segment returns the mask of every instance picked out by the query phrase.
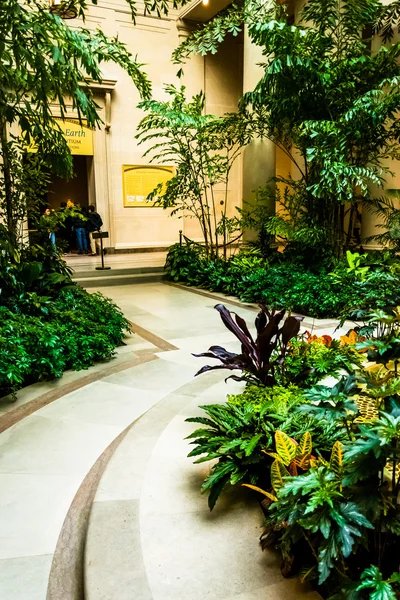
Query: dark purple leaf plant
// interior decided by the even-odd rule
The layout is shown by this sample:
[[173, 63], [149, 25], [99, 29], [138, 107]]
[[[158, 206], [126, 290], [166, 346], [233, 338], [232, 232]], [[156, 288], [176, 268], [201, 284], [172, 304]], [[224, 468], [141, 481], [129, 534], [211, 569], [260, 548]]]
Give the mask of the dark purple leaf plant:
[[[269, 387], [287, 383], [285, 375], [285, 359], [291, 340], [298, 335], [303, 317], [290, 315], [285, 318], [285, 311], [269, 310], [264, 304], [260, 304], [260, 311], [255, 320], [256, 335], [255, 340], [250, 332], [244, 319], [234, 312], [229, 311], [223, 304], [218, 304], [214, 307], [219, 313], [224, 324], [236, 337], [241, 342], [241, 353], [237, 354], [226, 350], [220, 346], [211, 346], [208, 351], [194, 356], [211, 358], [219, 360], [220, 364], [203, 366], [195, 375], [199, 375], [205, 372], [217, 369], [239, 370], [243, 372], [242, 376], [230, 375], [237, 381], [245, 381], [264, 385]], [[291, 383], [296, 383], [292, 378]]]

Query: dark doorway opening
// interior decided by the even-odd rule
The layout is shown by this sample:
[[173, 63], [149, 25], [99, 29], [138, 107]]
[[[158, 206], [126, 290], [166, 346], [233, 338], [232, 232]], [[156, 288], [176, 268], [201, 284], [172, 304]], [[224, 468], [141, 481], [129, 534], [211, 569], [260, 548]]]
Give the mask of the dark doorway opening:
[[[72, 155], [74, 176], [69, 180], [53, 175], [49, 185], [46, 201], [48, 207], [57, 211], [64, 206], [70, 201], [77, 207], [81, 208], [85, 215], [89, 204], [95, 204], [95, 199], [89, 189], [89, 183], [93, 168], [93, 156]], [[74, 217], [68, 217], [65, 222], [56, 232], [56, 245], [66, 252], [70, 252], [74, 253], [78, 251], [78, 243], [76, 233], [76, 225]]]
[[73, 178], [68, 181], [60, 177], [53, 175], [49, 188], [47, 196], [47, 202], [49, 206], [54, 209], [59, 209], [61, 204], [69, 200], [83, 208], [87, 208], [89, 203], [88, 198], [88, 171], [91, 167], [92, 157], [73, 155], [73, 166], [74, 174]]

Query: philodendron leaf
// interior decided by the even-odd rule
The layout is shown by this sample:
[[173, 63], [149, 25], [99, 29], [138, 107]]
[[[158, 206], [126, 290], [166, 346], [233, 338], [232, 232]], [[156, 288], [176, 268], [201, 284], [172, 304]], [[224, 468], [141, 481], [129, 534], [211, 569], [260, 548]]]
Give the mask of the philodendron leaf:
[[337, 477], [340, 478], [341, 476], [343, 464], [343, 448], [341, 442], [337, 441], [333, 446], [330, 461], [330, 466]]
[[285, 483], [284, 478], [289, 476], [290, 474], [283, 463], [279, 460], [275, 460], [271, 466], [271, 483], [273, 488], [276, 493], [283, 487]]
[[361, 582], [357, 589], [358, 591], [363, 590], [370, 590], [369, 596], [371, 600], [396, 600], [397, 596], [390, 582], [397, 580], [392, 576], [388, 581], [383, 580], [383, 576], [378, 567], [372, 565], [372, 566], [364, 570], [361, 576]]
[[296, 456], [297, 445], [288, 435], [283, 432], [278, 430], [275, 434], [275, 439], [276, 449], [279, 456], [282, 461], [287, 467]]
[[249, 484], [242, 484], [243, 487], [246, 487], [262, 494], [274, 502], [278, 501], [277, 500], [277, 497], [274, 495], [262, 489], [257, 486]]

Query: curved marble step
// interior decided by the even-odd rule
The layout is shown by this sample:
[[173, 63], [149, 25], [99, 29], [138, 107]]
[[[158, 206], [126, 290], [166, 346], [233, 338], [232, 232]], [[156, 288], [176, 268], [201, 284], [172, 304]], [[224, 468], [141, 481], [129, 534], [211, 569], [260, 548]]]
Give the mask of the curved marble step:
[[[258, 542], [263, 520], [260, 509], [253, 496], [243, 489], [233, 490], [223, 495], [212, 513], [208, 510], [206, 498], [199, 493], [201, 483], [209, 468], [208, 464], [194, 465], [186, 456], [190, 447], [184, 437], [193, 431], [193, 424], [185, 423], [185, 417], [199, 413], [198, 405], [224, 401], [228, 388], [223, 382], [215, 383], [215, 372], [181, 387], [152, 408], [135, 423], [116, 450], [101, 479], [91, 512], [85, 549], [84, 577], [85, 600], [193, 600], [285, 600], [318, 599], [319, 595], [294, 580], [283, 580], [279, 568], [279, 557], [273, 552], [261, 552]], [[231, 383], [231, 394], [237, 384]]]

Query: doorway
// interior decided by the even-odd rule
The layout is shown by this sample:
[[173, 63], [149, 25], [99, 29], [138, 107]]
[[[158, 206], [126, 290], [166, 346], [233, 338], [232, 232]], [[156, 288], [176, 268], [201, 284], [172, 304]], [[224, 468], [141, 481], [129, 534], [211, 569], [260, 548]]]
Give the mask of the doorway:
[[53, 175], [49, 187], [47, 195], [47, 205], [54, 209], [59, 209], [62, 203], [71, 200], [74, 204], [86, 209], [89, 204], [88, 177], [92, 167], [93, 157], [91, 156], [73, 155], [73, 166], [74, 176], [69, 180]]

